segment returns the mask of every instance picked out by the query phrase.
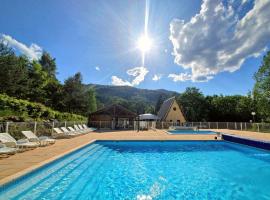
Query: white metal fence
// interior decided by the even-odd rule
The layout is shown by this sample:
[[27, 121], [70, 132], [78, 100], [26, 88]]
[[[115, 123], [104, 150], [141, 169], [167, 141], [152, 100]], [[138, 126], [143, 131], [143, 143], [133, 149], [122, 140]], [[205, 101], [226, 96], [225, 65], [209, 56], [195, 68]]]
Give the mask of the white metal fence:
[[[264, 132], [270, 132], [270, 123], [259, 123], [237, 122], [189, 122], [182, 124], [170, 122], [156, 122], [154, 127], [153, 127], [153, 123], [149, 124], [143, 126], [147, 129], [153, 128], [161, 129], [167, 129], [171, 126], [178, 126], [197, 127], [200, 129], [227, 129], [247, 131]], [[52, 132], [54, 127], [64, 127], [73, 126], [76, 124], [86, 124], [86, 121], [66, 121], [64, 122], [0, 122], [0, 132], [7, 132], [17, 139], [20, 139], [22, 136], [21, 131], [26, 130], [30, 130], [39, 136], [40, 135], [46, 135], [50, 136]], [[113, 126], [112, 121], [94, 121], [89, 122], [89, 126], [100, 129], [112, 129]], [[138, 127], [138, 121], [131, 121], [123, 126], [118, 127], [119, 129], [123, 129], [136, 130]]]
[[51, 136], [53, 129], [54, 128], [59, 127], [57, 128], [64, 127], [73, 126], [76, 124], [86, 124], [86, 122], [84, 121], [71, 121], [73, 122], [67, 121], [63, 121], [65, 122], [0, 122], [0, 132], [5, 132], [9, 133], [14, 137], [19, 140], [22, 136], [21, 131], [27, 130], [31, 130], [33, 132], [38, 136], [43, 135]]
[[[270, 132], [270, 123], [259, 123], [239, 122], [189, 122], [183, 123], [163, 122], [156, 122], [156, 125], [155, 125], [157, 129], [167, 129], [171, 126], [182, 126], [193, 127], [197, 127], [200, 129], [225, 129], [240, 130], [244, 131], [244, 130], [248, 131], [263, 132]], [[89, 125], [96, 128], [101, 129], [111, 129], [113, 126], [112, 121], [91, 121], [93, 122], [89, 122]], [[137, 120], [132, 122], [128, 122], [130, 123], [126, 126], [121, 128], [126, 129], [136, 129]], [[150, 124], [149, 127], [151, 127]]]

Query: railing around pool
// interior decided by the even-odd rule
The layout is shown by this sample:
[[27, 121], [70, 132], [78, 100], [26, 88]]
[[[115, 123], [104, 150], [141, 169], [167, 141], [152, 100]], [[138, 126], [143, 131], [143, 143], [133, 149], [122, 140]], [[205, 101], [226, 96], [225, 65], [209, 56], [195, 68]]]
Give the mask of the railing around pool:
[[[180, 124], [181, 123], [165, 122], [143, 122], [141, 121], [139, 125], [137, 121], [130, 121], [122, 123], [113, 124], [113, 121], [88, 121], [88, 126], [99, 129], [113, 129], [136, 130], [141, 129], [141, 130], [169, 129], [169, 127], [176, 126], [195, 127], [199, 129], [227, 129], [244, 131], [265, 132], [270, 132], [270, 123], [260, 123], [238, 122], [188, 122]], [[22, 137], [21, 131], [26, 130], [30, 130], [38, 135], [46, 135], [50, 136], [52, 132], [54, 127], [65, 127], [72, 126], [76, 124], [87, 124], [86, 120], [77, 122], [75, 121], [67, 121], [59, 122], [54, 122], [0, 122], [0, 132], [7, 132], [17, 139], [21, 139], [19, 138]]]

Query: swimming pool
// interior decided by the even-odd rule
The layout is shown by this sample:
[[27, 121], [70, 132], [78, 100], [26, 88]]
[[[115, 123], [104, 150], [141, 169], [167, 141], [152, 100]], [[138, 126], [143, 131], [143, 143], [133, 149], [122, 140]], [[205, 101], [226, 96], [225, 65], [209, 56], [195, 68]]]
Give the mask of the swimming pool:
[[22, 179], [8, 185], [0, 190], [0, 199], [104, 199], [108, 200], [113, 199], [190, 199], [196, 200], [203, 199], [235, 199], [239, 200], [258, 199], [270, 199], [270, 152], [232, 143], [221, 141], [200, 141], [196, 142], [192, 141], [144, 142], [139, 141], [135, 142], [96, 142], [69, 155], [29, 175]]
[[206, 130], [169, 130], [168, 133], [171, 134], [215, 134], [217, 133], [212, 131]]

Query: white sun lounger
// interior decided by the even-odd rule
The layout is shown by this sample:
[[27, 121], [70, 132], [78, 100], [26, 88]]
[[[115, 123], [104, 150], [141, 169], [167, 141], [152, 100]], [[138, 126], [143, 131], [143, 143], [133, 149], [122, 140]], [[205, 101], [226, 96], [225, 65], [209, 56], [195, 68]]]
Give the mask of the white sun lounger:
[[90, 131], [91, 132], [97, 130], [94, 128], [89, 127], [85, 124], [84, 124], [81, 126], [85, 129]]
[[74, 125], [74, 127], [76, 131], [80, 131], [81, 133], [85, 134], [89, 132], [90, 131], [79, 128], [79, 126], [78, 125]]
[[6, 145], [1, 143], [0, 144], [0, 157], [7, 157], [11, 155], [15, 155], [13, 154], [17, 153], [17, 148], [6, 147]]
[[74, 134], [69, 134], [64, 132], [59, 128], [54, 128], [54, 130], [53, 134], [52, 134], [54, 138], [69, 138], [74, 137]]
[[68, 127], [69, 130], [74, 133], [78, 135], [81, 135], [82, 133], [83, 132], [77, 131], [72, 127]]
[[61, 129], [65, 134], [73, 136], [77, 136], [79, 134], [74, 133], [76, 132], [70, 131], [65, 127], [61, 127]]
[[41, 146], [46, 146], [52, 144], [56, 143], [55, 142], [55, 139], [50, 138], [46, 136], [42, 136], [38, 137], [31, 131], [22, 131], [22, 134], [31, 142], [39, 142]]
[[35, 148], [39, 146], [39, 143], [35, 142], [30, 142], [26, 139], [21, 139], [17, 141], [9, 134], [7, 133], [0, 133], [0, 141], [6, 145], [8, 147], [26, 148], [28, 149], [28, 148], [30, 149]]

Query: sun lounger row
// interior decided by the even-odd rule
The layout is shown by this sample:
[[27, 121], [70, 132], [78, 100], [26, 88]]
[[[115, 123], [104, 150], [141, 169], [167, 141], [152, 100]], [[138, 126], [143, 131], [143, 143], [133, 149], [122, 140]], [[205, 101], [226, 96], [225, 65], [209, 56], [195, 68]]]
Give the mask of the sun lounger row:
[[[25, 139], [16, 140], [16, 139], [12, 137], [9, 133], [0, 133], [0, 157], [7, 157], [14, 154], [18, 152], [22, 152], [28, 150], [33, 149], [37, 147], [42, 147], [50, 145], [55, 143], [55, 139], [53, 139], [47, 136], [41, 136], [39, 137], [35, 135], [32, 131], [22, 131], [22, 133], [25, 137]], [[70, 138], [87, 133], [96, 130], [92, 128], [88, 128], [85, 124], [83, 125], [74, 125], [74, 129], [73, 127], [68, 127], [54, 128], [54, 132], [53, 137], [56, 138]]]
[[70, 138], [74, 137], [91, 132], [95, 130], [96, 129], [90, 128], [89, 128], [84, 124], [82, 125], [74, 125], [74, 127], [69, 126], [69, 127], [54, 128], [52, 136], [54, 137], [52, 138]]

